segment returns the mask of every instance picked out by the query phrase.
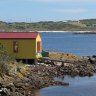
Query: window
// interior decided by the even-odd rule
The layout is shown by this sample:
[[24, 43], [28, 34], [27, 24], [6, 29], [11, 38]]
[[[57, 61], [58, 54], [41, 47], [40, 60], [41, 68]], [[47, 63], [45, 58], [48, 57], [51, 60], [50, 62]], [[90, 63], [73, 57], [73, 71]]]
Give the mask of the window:
[[14, 53], [18, 53], [19, 46], [18, 41], [14, 41], [13, 44], [13, 51]]
[[37, 52], [38, 52], [42, 51], [40, 49], [40, 42], [37, 42]]

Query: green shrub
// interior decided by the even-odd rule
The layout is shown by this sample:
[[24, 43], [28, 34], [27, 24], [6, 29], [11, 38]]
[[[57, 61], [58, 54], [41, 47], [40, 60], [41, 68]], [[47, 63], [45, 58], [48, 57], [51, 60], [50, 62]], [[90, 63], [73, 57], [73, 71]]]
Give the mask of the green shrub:
[[15, 60], [14, 56], [8, 54], [8, 53], [5, 47], [1, 44], [0, 45], [0, 61], [14, 61]]
[[5, 75], [6, 74], [7, 76], [10, 70], [10, 67], [8, 62], [14, 62], [15, 60], [15, 58], [11, 55], [9, 55], [5, 47], [1, 44], [0, 45], [0, 75], [2, 78], [4, 74]]
[[7, 63], [3, 62], [0, 61], [0, 76], [2, 76], [6, 74], [6, 76], [9, 72], [9, 67]]

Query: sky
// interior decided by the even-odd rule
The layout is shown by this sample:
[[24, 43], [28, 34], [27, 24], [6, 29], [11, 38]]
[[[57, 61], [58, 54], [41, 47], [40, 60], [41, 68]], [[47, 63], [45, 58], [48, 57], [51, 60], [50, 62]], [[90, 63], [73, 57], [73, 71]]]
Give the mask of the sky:
[[0, 0], [0, 21], [11, 22], [31, 22], [48, 21], [61, 21], [72, 20], [89, 19], [95, 19], [96, 17], [96, 0]]

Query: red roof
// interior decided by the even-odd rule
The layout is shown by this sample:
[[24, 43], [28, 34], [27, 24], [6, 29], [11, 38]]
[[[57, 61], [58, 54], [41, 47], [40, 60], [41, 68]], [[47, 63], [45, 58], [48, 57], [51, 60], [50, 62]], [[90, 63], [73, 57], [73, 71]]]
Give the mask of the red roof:
[[36, 39], [36, 38], [39, 33], [37, 32], [0, 32], [0, 39], [22, 39], [27, 38], [25, 39], [29, 38]]

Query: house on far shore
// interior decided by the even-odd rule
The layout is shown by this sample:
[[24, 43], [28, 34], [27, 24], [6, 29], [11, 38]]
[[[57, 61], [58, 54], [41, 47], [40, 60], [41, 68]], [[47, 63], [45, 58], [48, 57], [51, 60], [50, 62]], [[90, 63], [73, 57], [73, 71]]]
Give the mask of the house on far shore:
[[14, 57], [18, 60], [16, 61], [21, 61], [22, 59], [22, 62], [26, 63], [30, 63], [30, 64], [35, 62], [35, 60], [42, 57], [42, 39], [39, 33], [37, 32], [0, 32], [0, 43], [8, 52], [10, 54], [14, 56], [16, 56]]

